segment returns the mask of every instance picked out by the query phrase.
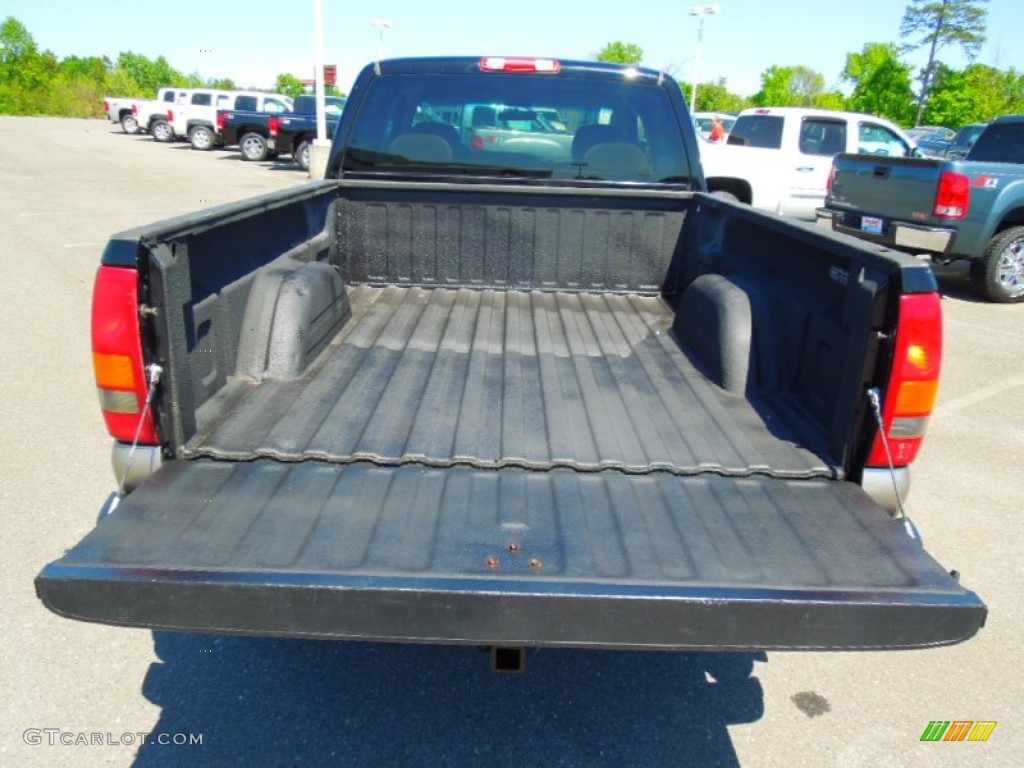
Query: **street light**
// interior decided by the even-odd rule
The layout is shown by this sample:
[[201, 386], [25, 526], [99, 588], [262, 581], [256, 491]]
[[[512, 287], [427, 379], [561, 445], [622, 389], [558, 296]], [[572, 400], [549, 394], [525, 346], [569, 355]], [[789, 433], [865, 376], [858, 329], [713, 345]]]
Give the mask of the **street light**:
[[720, 10], [718, 3], [704, 6], [692, 6], [688, 9], [688, 13], [699, 18], [696, 54], [694, 68], [690, 107], [692, 112], [696, 110], [696, 100], [699, 75], [702, 41], [704, 20], [707, 15], [712, 15], [717, 14]]
[[387, 18], [374, 18], [370, 20], [370, 25], [378, 29], [379, 33], [379, 44], [377, 56], [378, 62], [383, 58], [384, 46], [384, 30], [394, 28], [394, 21]]

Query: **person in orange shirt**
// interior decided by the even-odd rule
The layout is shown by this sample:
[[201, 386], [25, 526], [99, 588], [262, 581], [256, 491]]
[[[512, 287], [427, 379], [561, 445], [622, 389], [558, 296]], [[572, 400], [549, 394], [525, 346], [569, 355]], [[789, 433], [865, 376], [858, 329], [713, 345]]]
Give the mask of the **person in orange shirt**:
[[725, 130], [722, 122], [719, 116], [715, 115], [712, 122], [712, 128], [709, 135], [709, 140], [712, 142], [716, 142], [724, 140], [725, 136]]

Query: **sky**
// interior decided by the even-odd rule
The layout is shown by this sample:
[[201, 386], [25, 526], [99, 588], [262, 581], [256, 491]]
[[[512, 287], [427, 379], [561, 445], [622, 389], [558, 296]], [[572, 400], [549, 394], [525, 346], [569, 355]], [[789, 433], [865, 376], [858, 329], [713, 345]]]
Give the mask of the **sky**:
[[[669, 73], [684, 81], [692, 80], [697, 59], [699, 17], [688, 14], [689, 8], [707, 7], [682, 0], [648, 0], [634, 4], [616, 0], [512, 0], [506, 3], [477, 0], [323, 0], [325, 63], [338, 65], [338, 85], [346, 92], [361, 67], [378, 56], [382, 33], [370, 21], [387, 18], [394, 26], [383, 31], [384, 57], [435, 55], [532, 55], [568, 59], [592, 59], [610, 41], [633, 43], [644, 49], [643, 64]], [[162, 54], [179, 71], [210, 77], [230, 77], [241, 87], [271, 87], [278, 73], [287, 71], [311, 79], [314, 45], [313, 0], [262, 2], [255, 0], [178, 0], [168, 3], [80, 0], [0, 0], [0, 18], [14, 16], [26, 26], [40, 48], [58, 55], [105, 55], [115, 60], [119, 52], [132, 51], [154, 59]], [[899, 24], [909, 0], [720, 0], [717, 13], [705, 16], [698, 70], [701, 82], [716, 82], [723, 77], [728, 90], [746, 97], [759, 91], [762, 71], [773, 65], [810, 67], [824, 75], [827, 87], [837, 87], [846, 56], [871, 42], [899, 42]], [[1024, 0], [989, 0], [987, 40], [977, 62], [1024, 73]], [[941, 58], [956, 69], [967, 64], [962, 56], [951, 51]], [[910, 58], [918, 66], [922, 56]]]

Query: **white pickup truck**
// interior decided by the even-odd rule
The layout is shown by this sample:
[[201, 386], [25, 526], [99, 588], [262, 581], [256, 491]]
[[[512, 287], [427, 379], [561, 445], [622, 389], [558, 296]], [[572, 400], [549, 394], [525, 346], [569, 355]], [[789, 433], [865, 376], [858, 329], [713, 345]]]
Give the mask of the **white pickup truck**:
[[282, 94], [253, 91], [225, 91], [206, 89], [197, 89], [192, 91], [187, 99], [174, 107], [169, 116], [169, 121], [174, 138], [189, 140], [194, 149], [209, 150], [217, 144], [217, 111], [221, 109], [262, 111], [272, 113], [286, 113], [292, 110], [292, 98]]
[[756, 208], [808, 220], [815, 220], [815, 209], [823, 205], [833, 156], [841, 152], [848, 152], [886, 156], [912, 156], [917, 146], [899, 127], [883, 118], [857, 113], [799, 108], [764, 107], [747, 109], [740, 113], [724, 145], [700, 141], [701, 159], [709, 191], [733, 198]]
[[156, 100], [136, 100], [133, 104], [133, 113], [138, 129], [150, 133], [156, 141], [165, 142], [173, 140], [173, 136], [168, 118], [168, 113], [174, 105], [182, 102], [190, 92], [189, 88], [165, 87], [158, 90]]

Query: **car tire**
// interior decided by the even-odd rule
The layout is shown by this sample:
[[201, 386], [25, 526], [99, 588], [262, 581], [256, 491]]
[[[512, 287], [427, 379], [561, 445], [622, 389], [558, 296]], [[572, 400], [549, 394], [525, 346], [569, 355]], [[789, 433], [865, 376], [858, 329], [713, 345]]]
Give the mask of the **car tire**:
[[120, 122], [121, 127], [124, 133], [129, 134], [135, 134], [139, 132], [139, 127], [136, 116], [133, 114], [127, 114], [121, 117]]
[[302, 171], [309, 171], [310, 153], [310, 142], [307, 140], [302, 140], [295, 148], [292, 154], [295, 162]]
[[173, 129], [167, 120], [159, 119], [152, 123], [150, 129], [153, 139], [158, 142], [165, 143], [171, 142], [174, 137]]
[[213, 132], [209, 127], [202, 125], [196, 125], [189, 129], [188, 136], [192, 149], [200, 151], [209, 151], [214, 147], [215, 141], [215, 136]]
[[997, 233], [991, 240], [982, 256], [978, 259], [971, 261], [971, 281], [976, 291], [991, 302], [1012, 303], [1024, 301], [1024, 226], [1014, 226]]
[[251, 132], [243, 135], [239, 141], [239, 149], [243, 160], [250, 161], [261, 161], [266, 159], [269, 153], [267, 142], [262, 135]]

